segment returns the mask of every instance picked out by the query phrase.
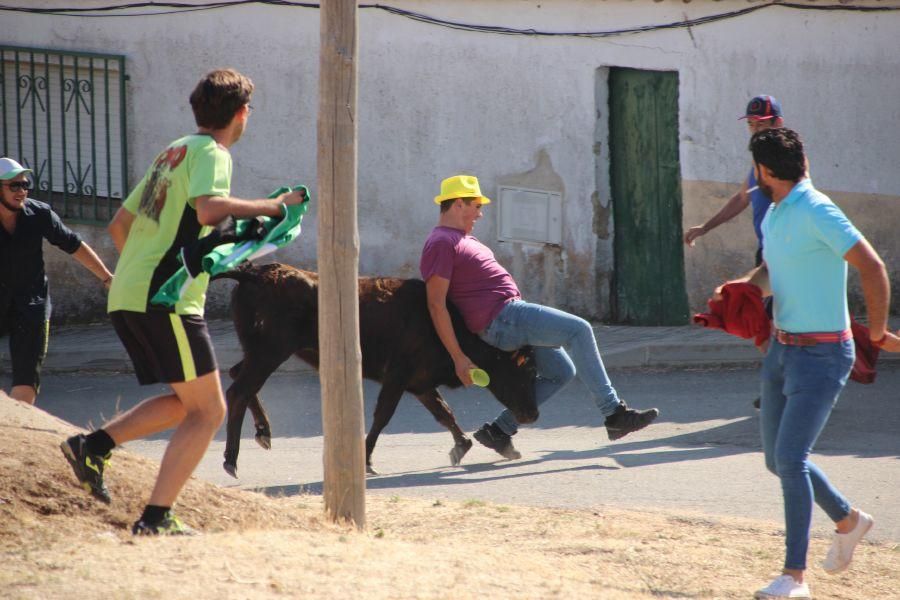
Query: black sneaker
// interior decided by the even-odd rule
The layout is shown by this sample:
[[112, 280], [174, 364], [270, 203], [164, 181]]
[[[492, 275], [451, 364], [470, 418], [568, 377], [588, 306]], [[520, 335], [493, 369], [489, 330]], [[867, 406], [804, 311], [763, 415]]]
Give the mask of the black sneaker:
[[624, 402], [621, 402], [614, 413], [605, 419], [605, 426], [607, 430], [609, 440], [615, 441], [630, 433], [637, 431], [644, 428], [654, 421], [659, 414], [659, 410], [655, 408], [644, 410], [637, 410], [628, 408]]
[[159, 523], [152, 523], [142, 520], [135, 522], [132, 528], [132, 535], [177, 535], [192, 536], [199, 535], [199, 532], [181, 522], [171, 511], [167, 511]]
[[502, 431], [499, 427], [492, 423], [485, 423], [481, 428], [474, 433], [474, 438], [483, 445], [495, 451], [504, 457], [510, 460], [521, 459], [521, 453], [515, 449], [511, 440], [511, 436]]
[[61, 443], [60, 447], [65, 457], [71, 465], [75, 475], [85, 490], [89, 492], [97, 499], [107, 504], [111, 502], [109, 491], [103, 481], [103, 471], [110, 458], [111, 452], [104, 456], [93, 455], [88, 453], [86, 435], [80, 434], [69, 438]]
[[761, 403], [761, 399], [762, 398], [758, 397], [753, 401], [752, 405], [756, 410], [760, 410]]

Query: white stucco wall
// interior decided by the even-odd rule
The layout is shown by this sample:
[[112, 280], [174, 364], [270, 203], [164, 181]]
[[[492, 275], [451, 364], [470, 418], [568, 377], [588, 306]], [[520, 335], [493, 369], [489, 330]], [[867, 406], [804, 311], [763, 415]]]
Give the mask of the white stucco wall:
[[[608, 309], [608, 275], [612, 266], [605, 142], [605, 66], [679, 71], [681, 160], [683, 181], [737, 183], [749, 167], [746, 126], [737, 120], [750, 96], [767, 92], [781, 99], [789, 125], [802, 132], [808, 144], [815, 184], [825, 190], [878, 195], [886, 201], [895, 224], [899, 196], [900, 116], [900, 12], [870, 14], [795, 10], [777, 7], [709, 25], [603, 39], [495, 35], [438, 27], [372, 9], [359, 10], [359, 220], [362, 273], [417, 276], [421, 243], [438, 218], [432, 199], [443, 177], [463, 171], [479, 176], [486, 195], [495, 194], [497, 185], [527, 179], [563, 188], [564, 231], [561, 249], [497, 243], [495, 214], [489, 208], [474, 234], [493, 247], [530, 297], [591, 317], [604, 316]], [[285, 183], [306, 182], [315, 191], [319, 11], [312, 9], [252, 5], [163, 16], [84, 18], [2, 12], [2, 43], [124, 54], [128, 57], [129, 138], [132, 185], [164, 144], [194, 128], [187, 96], [198, 78], [212, 67], [233, 66], [251, 77], [257, 85], [249, 130], [234, 150], [233, 192], [240, 197], [260, 196]], [[460, 22], [561, 31], [604, 30], [676, 21], [746, 8], [754, 4], [731, 0], [718, 2], [644, 1], [394, 0], [390, 5]], [[727, 236], [685, 252], [688, 284], [695, 309], [708, 271], [725, 249], [743, 255], [752, 254], [752, 239]], [[305, 220], [304, 235], [276, 258], [303, 267], [316, 268], [316, 206]], [[708, 203], [704, 185], [684, 188], [701, 192], [684, 197], [685, 207]], [[73, 2], [37, 0], [6, 5], [50, 7], [69, 6]], [[227, 284], [213, 284], [211, 306], [222, 307]], [[102, 229], [79, 226], [79, 231], [102, 247]], [[108, 2], [90, 0], [79, 6], [102, 6]], [[539, 155], [549, 160], [539, 170]]]

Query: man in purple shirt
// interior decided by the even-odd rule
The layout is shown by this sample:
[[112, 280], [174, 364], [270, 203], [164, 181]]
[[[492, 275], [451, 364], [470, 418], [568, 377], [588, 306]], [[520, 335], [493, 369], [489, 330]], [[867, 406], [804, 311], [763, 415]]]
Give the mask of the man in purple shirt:
[[[640, 410], [629, 409], [618, 397], [606, 373], [590, 324], [579, 317], [550, 307], [524, 302], [513, 278], [496, 260], [491, 250], [471, 235], [475, 223], [482, 215], [481, 207], [491, 201], [482, 195], [477, 177], [459, 174], [444, 180], [435, 201], [440, 207], [439, 224], [432, 231], [425, 243], [420, 263], [421, 274], [426, 283], [429, 311], [437, 333], [454, 362], [456, 374], [464, 385], [472, 385], [470, 370], [477, 367], [462, 351], [454, 332], [446, 303], [450, 300], [460, 311], [468, 328], [489, 344], [508, 352], [530, 344], [534, 349], [538, 375], [535, 385], [536, 400], [539, 405], [553, 396], [577, 374], [589, 390], [605, 419], [609, 440], [615, 440], [649, 425], [658, 415], [658, 409]], [[521, 455], [514, 447], [510, 437], [517, 432], [518, 425], [510, 410], [505, 410], [491, 423], [487, 423], [473, 435], [478, 441], [509, 459], [520, 459]]]

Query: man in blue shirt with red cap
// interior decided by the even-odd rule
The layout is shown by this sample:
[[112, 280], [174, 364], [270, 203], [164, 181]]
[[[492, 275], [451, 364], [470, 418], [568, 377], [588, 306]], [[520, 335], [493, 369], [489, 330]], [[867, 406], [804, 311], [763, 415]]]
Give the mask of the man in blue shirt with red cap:
[[[758, 184], [752, 166], [741, 187], [717, 213], [703, 224], [691, 227], [684, 234], [684, 240], [690, 247], [694, 246], [696, 239], [738, 216], [748, 206], [752, 206], [754, 232], [758, 241], [755, 257], [754, 265], [758, 267], [762, 263], [763, 239], [761, 224], [772, 199]], [[750, 100], [747, 106], [745, 115], [739, 119], [746, 119], [750, 135], [772, 128], [784, 127], [783, 114], [779, 101], [771, 95], [758, 95]], [[767, 312], [771, 315], [771, 301], [767, 299], [766, 304]], [[758, 410], [760, 401], [758, 397], [753, 404]]]
[[[691, 227], [684, 234], [684, 242], [692, 247], [697, 239], [724, 223], [736, 217], [748, 207], [752, 206], [754, 230], [758, 241], [754, 265], [760, 265], [763, 242], [762, 238], [761, 223], [772, 200], [757, 184], [752, 167], [741, 187], [717, 213], [703, 224]], [[746, 119], [750, 135], [772, 128], [778, 128], [784, 125], [782, 109], [778, 100], [769, 95], [760, 95], [753, 98], [748, 104], [745, 115], [740, 119]]]

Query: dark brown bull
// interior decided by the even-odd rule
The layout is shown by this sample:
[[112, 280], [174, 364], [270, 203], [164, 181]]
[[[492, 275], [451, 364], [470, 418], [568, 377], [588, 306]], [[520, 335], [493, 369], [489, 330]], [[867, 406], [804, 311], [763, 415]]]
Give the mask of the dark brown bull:
[[[375, 473], [370, 459], [378, 437], [391, 418], [404, 391], [412, 393], [453, 436], [455, 444], [450, 453], [451, 464], [458, 465], [473, 443], [459, 427], [451, 410], [437, 389], [441, 384], [454, 389], [462, 385], [455, 373], [454, 364], [435, 331], [427, 308], [425, 283], [417, 279], [364, 277], [359, 279], [360, 336], [363, 377], [380, 382], [382, 386], [378, 396], [372, 426], [366, 438], [366, 462], [368, 472]], [[224, 469], [235, 477], [241, 429], [247, 407], [254, 416], [257, 442], [266, 449], [271, 448], [271, 427], [257, 394], [268, 377], [293, 354], [318, 369], [319, 360], [318, 337], [318, 274], [276, 263], [262, 266], [249, 266], [215, 276], [239, 281], [232, 294], [232, 316], [244, 354], [243, 360], [229, 370], [233, 381], [226, 394], [228, 411]], [[534, 396], [535, 362], [530, 347], [514, 352], [505, 352], [488, 345], [466, 328], [457, 310], [448, 305], [460, 346], [470, 359], [490, 375], [489, 389], [502, 404], [510, 409], [521, 423], [531, 423], [539, 416]]]

